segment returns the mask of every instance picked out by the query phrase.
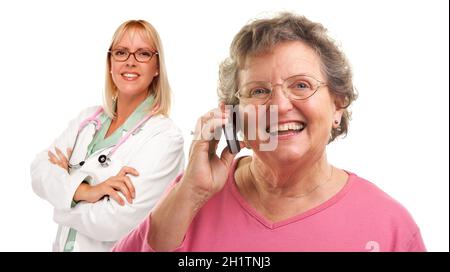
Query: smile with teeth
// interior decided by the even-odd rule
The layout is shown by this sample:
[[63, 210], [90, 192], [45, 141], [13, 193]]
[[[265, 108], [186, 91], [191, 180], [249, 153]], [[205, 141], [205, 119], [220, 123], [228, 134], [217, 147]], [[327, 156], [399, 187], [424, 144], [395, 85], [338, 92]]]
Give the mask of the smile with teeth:
[[277, 124], [271, 125], [269, 131], [270, 134], [275, 134], [273, 135], [279, 134], [277, 135], [295, 132], [301, 132], [306, 126], [306, 124], [299, 122], [287, 122], [289, 123]]
[[126, 73], [128, 72], [120, 74], [123, 75], [121, 76], [128, 80], [132, 80], [137, 78], [138, 76], [139, 78], [139, 74], [135, 73]]

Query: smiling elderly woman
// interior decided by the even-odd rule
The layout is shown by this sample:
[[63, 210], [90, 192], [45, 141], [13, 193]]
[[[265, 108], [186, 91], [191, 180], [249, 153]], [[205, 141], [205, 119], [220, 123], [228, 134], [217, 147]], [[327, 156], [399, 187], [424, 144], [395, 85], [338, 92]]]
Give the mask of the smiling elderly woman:
[[[218, 156], [209, 154], [211, 148], [217, 147], [217, 140], [211, 144], [210, 138], [193, 140], [187, 170], [178, 179], [145, 221], [141, 225], [115, 245], [115, 251], [366, 251], [425, 251], [419, 229], [405, 208], [374, 185], [351, 172], [337, 168], [327, 161], [326, 146], [338, 136], [346, 134], [350, 115], [348, 107], [356, 97], [353, 86], [351, 69], [344, 55], [329, 37], [324, 26], [288, 12], [273, 18], [256, 20], [243, 27], [233, 40], [229, 57], [221, 64], [219, 93], [221, 106], [200, 118], [197, 133], [210, 134], [228, 122], [229, 113], [224, 104], [238, 105], [243, 122], [244, 145], [254, 151], [254, 155], [237, 159], [226, 149]], [[275, 106], [278, 122], [269, 121], [264, 128], [278, 141], [274, 150], [263, 151], [260, 147], [263, 142], [260, 132], [253, 140], [248, 133], [250, 114], [247, 106]], [[253, 111], [258, 119], [273, 112]]]

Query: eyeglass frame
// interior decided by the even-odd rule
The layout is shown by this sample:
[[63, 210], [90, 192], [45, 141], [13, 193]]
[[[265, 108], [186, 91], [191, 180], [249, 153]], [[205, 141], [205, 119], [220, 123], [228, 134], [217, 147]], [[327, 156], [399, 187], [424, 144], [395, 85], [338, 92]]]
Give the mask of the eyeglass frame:
[[[239, 96], [241, 90], [247, 85], [253, 83], [259, 83], [270, 84], [270, 94], [268, 98], [262, 103], [257, 105], [264, 105], [273, 98], [274, 88], [278, 85], [282, 87], [282, 90], [284, 94], [288, 99], [301, 100], [305, 100], [311, 97], [318, 91], [321, 86], [325, 86], [329, 85], [325, 82], [319, 80], [312, 76], [305, 74], [296, 74], [298, 75], [293, 75], [283, 80], [283, 83], [275, 84], [270, 83], [272, 82], [260, 81], [252, 81], [245, 84], [236, 91], [234, 95], [240, 101], [244, 100]], [[318, 83], [316, 88], [312, 93], [312, 94], [304, 98], [294, 98], [290, 96], [292, 95], [286, 95], [288, 94], [286, 90], [284, 90], [288, 87], [283, 85], [288, 81], [288, 80], [298, 76], [303, 76], [308, 77], [314, 80]], [[245, 103], [248, 104], [250, 103]]]
[[[157, 51], [153, 51], [148, 49], [140, 48], [133, 52], [129, 52], [127, 48], [122, 49], [128, 53], [128, 57], [124, 60], [117, 60], [113, 54], [112, 55], [113, 51], [120, 50], [118, 49], [112, 49], [108, 50], [108, 52], [114, 61], [119, 62], [123, 62], [127, 61], [130, 57], [132, 55], [137, 62], [142, 63], [146, 63], [150, 62], [154, 55], [159, 55], [159, 52]], [[141, 50], [147, 50], [152, 54], [149, 59], [150, 60], [144, 61], [139, 61], [136, 57], [135, 53], [136, 53]]]

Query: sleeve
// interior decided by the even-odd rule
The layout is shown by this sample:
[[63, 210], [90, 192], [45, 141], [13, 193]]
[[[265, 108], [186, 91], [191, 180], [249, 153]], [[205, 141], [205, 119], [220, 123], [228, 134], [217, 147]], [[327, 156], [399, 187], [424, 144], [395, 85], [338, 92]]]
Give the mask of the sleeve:
[[178, 130], [173, 134], [173, 130], [167, 130], [161, 129], [160, 133], [150, 137], [146, 141], [137, 151], [132, 157], [127, 166], [133, 167], [139, 172], [139, 176], [130, 176], [132, 182], [135, 187], [136, 195], [132, 205], [126, 201], [124, 206], [120, 206], [115, 200], [107, 198], [94, 203], [80, 202], [73, 208], [69, 211], [55, 209], [54, 214], [54, 219], [57, 223], [72, 227], [81, 233], [97, 240], [104, 241], [116, 241], [125, 235], [141, 222], [150, 211], [169, 184], [184, 168], [183, 138]]
[[405, 251], [410, 252], [425, 252], [427, 251], [423, 240], [421, 234], [419, 230], [417, 230], [417, 231], [412, 237], [410, 241], [409, 241]]
[[[122, 239], [116, 243], [112, 249], [113, 252], [156, 252], [148, 243], [148, 235], [151, 230], [150, 228], [151, 224], [151, 213], [142, 223], [126, 236]], [[171, 252], [184, 252], [186, 251], [185, 247], [187, 238], [190, 232], [188, 232], [179, 246], [172, 250]]]
[[[112, 249], [113, 252], [156, 252], [148, 243], [148, 235], [150, 231], [151, 222], [152, 218], [150, 213], [144, 220], [143, 222], [124, 237], [121, 240], [117, 241]], [[158, 203], [164, 200], [166, 197], [178, 183], [182, 179], [183, 174], [179, 174], [176, 178], [172, 183], [166, 190], [163, 196], [160, 198]], [[173, 252], [182, 252], [184, 248], [186, 237], [186, 235], [182, 242], [178, 247], [173, 250]], [[158, 204], [154, 205], [157, 206]]]
[[155, 252], [152, 248], [151, 249], [146, 241], [147, 234], [149, 230], [150, 226], [150, 216], [145, 218], [143, 222], [122, 239], [113, 246], [112, 251], [115, 252]]
[[89, 108], [80, 113], [79, 116], [71, 121], [68, 126], [63, 132], [48, 148], [37, 154], [31, 165], [30, 170], [33, 191], [40, 197], [50, 202], [56, 209], [65, 210], [70, 210], [73, 196], [79, 185], [88, 175], [82, 171], [78, 171], [71, 175], [65, 170], [60, 167], [49, 162], [47, 152], [57, 147], [64, 152], [68, 146], [72, 148], [78, 131], [78, 127], [82, 120], [86, 118], [90, 112], [92, 112], [95, 108]]

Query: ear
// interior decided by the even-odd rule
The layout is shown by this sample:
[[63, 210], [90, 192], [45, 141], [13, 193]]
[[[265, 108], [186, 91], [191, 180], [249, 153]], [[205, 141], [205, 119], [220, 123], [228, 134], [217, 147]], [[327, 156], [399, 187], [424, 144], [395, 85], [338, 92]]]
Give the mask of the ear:
[[343, 107], [342, 109], [336, 110], [333, 115], [333, 128], [338, 128], [340, 126], [342, 117], [344, 111]]
[[342, 116], [345, 110], [345, 107], [342, 106], [344, 102], [340, 99], [337, 97], [335, 99], [334, 97], [333, 110], [333, 119], [332, 124], [333, 128], [337, 128], [340, 126], [341, 122]]

